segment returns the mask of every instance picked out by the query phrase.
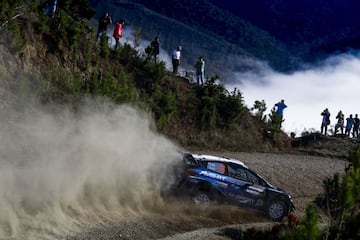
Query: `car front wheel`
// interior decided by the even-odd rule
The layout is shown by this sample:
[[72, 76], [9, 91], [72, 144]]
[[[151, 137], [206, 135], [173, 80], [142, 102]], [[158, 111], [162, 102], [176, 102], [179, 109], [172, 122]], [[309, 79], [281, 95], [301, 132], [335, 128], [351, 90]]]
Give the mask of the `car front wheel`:
[[281, 221], [285, 215], [286, 213], [286, 205], [281, 201], [274, 201], [268, 206], [267, 213], [268, 215], [270, 219], [271, 219], [274, 221]]
[[211, 197], [209, 193], [207, 192], [199, 191], [194, 195], [192, 199], [196, 207], [198, 207], [202, 209], [207, 209], [210, 205], [211, 201]]

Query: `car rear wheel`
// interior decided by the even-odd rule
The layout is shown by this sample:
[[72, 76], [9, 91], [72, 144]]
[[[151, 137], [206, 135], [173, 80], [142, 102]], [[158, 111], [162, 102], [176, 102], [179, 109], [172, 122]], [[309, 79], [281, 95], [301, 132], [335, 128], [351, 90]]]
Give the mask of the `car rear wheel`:
[[268, 207], [267, 213], [270, 219], [271, 219], [274, 221], [281, 221], [284, 217], [286, 213], [286, 205], [281, 201], [273, 201]]
[[198, 191], [193, 197], [192, 199], [196, 207], [199, 207], [201, 209], [206, 209], [210, 206], [212, 199], [210, 193], [202, 191]]

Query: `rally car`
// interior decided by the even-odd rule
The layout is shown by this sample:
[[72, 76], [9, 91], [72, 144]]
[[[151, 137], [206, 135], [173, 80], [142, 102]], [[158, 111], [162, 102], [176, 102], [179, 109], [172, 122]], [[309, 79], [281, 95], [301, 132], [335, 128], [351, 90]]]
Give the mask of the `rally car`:
[[261, 211], [274, 221], [280, 221], [292, 211], [296, 209], [291, 197], [288, 193], [268, 183], [265, 179], [249, 168], [244, 163], [239, 160], [209, 155], [204, 155], [184, 153], [181, 163], [182, 168], [180, 176], [171, 189], [175, 192], [190, 197], [198, 208], [206, 209], [213, 203], [224, 203], [233, 204]]

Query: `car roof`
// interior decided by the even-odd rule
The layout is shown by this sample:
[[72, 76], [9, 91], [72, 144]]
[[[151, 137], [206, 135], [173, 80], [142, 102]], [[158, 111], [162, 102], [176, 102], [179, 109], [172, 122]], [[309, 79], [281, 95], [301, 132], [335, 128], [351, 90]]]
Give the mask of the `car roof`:
[[232, 163], [240, 165], [247, 169], [249, 169], [253, 172], [265, 182], [268, 186], [272, 188], [276, 188], [260, 175], [257, 173], [256, 173], [253, 171], [241, 161], [237, 159], [228, 158], [226, 157], [222, 157], [211, 155], [199, 154], [189, 153], [185, 153], [185, 155], [189, 156], [189, 155], [196, 161], [216, 161], [221, 162]]
[[195, 154], [191, 154], [193, 158], [199, 161], [217, 161], [229, 163], [232, 163], [240, 165], [246, 168], [248, 168], [242, 161], [235, 159], [224, 157], [215, 156], [211, 155]]

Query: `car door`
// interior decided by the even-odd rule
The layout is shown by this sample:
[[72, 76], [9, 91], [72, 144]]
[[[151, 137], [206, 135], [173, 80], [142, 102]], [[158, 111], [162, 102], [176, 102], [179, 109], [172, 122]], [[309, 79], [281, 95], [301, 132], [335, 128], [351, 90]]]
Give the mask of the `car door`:
[[219, 162], [212, 161], [210, 162], [204, 162], [203, 165], [207, 170], [208, 171], [202, 171], [198, 174], [204, 177], [206, 177], [206, 181], [210, 183], [218, 190], [225, 195], [227, 190], [228, 186], [226, 179], [228, 178], [226, 164]]
[[227, 191], [227, 195], [234, 201], [241, 204], [247, 205], [252, 207], [259, 208], [263, 207], [264, 203], [265, 193], [266, 188], [265, 187], [262, 180], [254, 173], [248, 169], [240, 165], [231, 163], [227, 164], [228, 178], [226, 178], [228, 186]]

